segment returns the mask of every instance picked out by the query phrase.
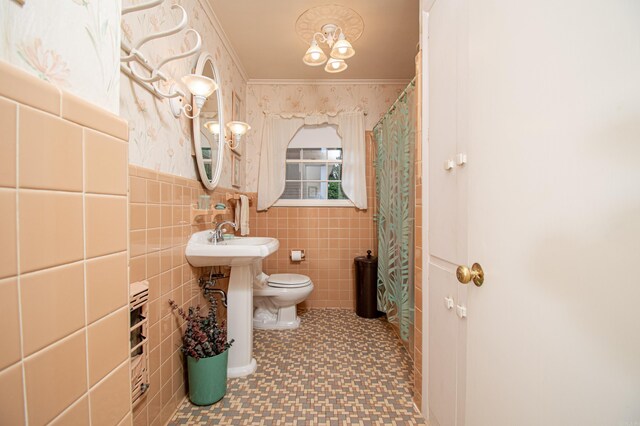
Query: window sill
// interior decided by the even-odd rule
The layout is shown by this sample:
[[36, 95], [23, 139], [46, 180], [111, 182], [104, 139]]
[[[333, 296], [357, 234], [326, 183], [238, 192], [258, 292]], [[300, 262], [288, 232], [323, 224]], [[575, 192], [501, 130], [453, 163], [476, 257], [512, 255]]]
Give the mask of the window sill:
[[279, 199], [272, 207], [350, 207], [354, 208], [356, 206], [349, 200], [315, 200], [309, 199], [305, 200], [283, 199]]

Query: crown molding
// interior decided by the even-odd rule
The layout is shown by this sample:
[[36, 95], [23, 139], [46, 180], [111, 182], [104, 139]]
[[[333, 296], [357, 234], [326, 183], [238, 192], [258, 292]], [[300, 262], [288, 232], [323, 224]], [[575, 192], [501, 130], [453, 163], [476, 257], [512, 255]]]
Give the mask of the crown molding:
[[371, 85], [375, 84], [396, 85], [406, 85], [410, 83], [412, 79], [249, 79], [247, 81], [247, 85]]
[[246, 71], [223, 28], [219, 21], [208, 0], [198, 0], [199, 4], [200, 4], [222, 42], [223, 45], [231, 57], [239, 71], [244, 81], [247, 82], [248, 78]]

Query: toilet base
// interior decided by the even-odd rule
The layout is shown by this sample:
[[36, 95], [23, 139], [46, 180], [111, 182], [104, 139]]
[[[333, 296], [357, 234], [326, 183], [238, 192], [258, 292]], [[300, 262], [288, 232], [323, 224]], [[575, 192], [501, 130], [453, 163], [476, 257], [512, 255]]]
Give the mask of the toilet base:
[[291, 329], [295, 329], [300, 326], [300, 320], [298, 316], [294, 321], [283, 323], [278, 322], [277, 320], [271, 321], [258, 320], [254, 319], [253, 322], [253, 327], [256, 329], [269, 329], [274, 330]]
[[300, 319], [297, 315], [296, 306], [294, 305], [289, 307], [280, 308], [276, 310], [272, 308], [258, 307], [255, 310], [253, 320], [253, 327], [257, 329], [272, 329], [276, 330], [289, 329], [294, 329], [300, 327]]

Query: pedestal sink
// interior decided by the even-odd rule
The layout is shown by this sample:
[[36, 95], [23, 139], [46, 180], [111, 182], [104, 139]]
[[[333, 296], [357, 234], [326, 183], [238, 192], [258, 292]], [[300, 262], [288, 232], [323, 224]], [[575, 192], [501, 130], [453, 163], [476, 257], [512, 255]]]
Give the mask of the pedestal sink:
[[229, 353], [228, 377], [240, 377], [252, 374], [257, 368], [256, 362], [252, 355], [253, 349], [253, 281], [256, 275], [261, 273], [261, 260], [278, 250], [279, 242], [276, 238], [254, 237], [237, 237], [217, 243], [210, 242], [212, 231], [203, 231], [192, 234], [186, 249], [186, 258], [191, 265], [197, 267], [224, 266], [231, 266], [231, 271], [227, 299], [227, 316], [228, 338], [235, 339]]

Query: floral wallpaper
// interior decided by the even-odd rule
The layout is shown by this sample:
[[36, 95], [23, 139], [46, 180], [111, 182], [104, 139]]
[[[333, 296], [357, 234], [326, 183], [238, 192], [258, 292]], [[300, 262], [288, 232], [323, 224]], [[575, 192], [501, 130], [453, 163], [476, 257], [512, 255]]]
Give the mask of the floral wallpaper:
[[[0, 58], [127, 119], [130, 127], [129, 162], [136, 165], [189, 178], [198, 178], [192, 151], [190, 120], [183, 117], [176, 119], [172, 114], [167, 100], [159, 100], [120, 72], [120, 37], [131, 44], [145, 35], [173, 27], [180, 20], [177, 11], [169, 9], [171, 4], [178, 3], [188, 12], [189, 26], [202, 34], [203, 49], [214, 55], [220, 76], [225, 120], [231, 120], [232, 96], [235, 91], [247, 110], [240, 113], [252, 127], [240, 147], [242, 157], [241, 189], [245, 191], [257, 190], [258, 163], [263, 112], [308, 112], [344, 110], [359, 107], [368, 112], [366, 119], [367, 128], [371, 128], [397, 97], [404, 85], [386, 84], [315, 84], [305, 85], [271, 84], [248, 85], [221, 40], [205, 8], [210, 8], [206, 0], [172, 0], [152, 9], [126, 15], [121, 23], [121, 1], [77, 0], [28, 0], [23, 6], [12, 0], [0, 1], [0, 26], [3, 30], [0, 40]], [[153, 63], [159, 63], [164, 57], [188, 50], [194, 40], [182, 33], [150, 42], [141, 49]], [[195, 56], [169, 63], [161, 70], [186, 91], [180, 80], [181, 76], [191, 72], [197, 60]], [[226, 147], [220, 186], [231, 187], [231, 152]], [[144, 0], [124, 0], [123, 5], [139, 4]]]
[[264, 119], [264, 113], [334, 112], [359, 108], [366, 112], [365, 125], [367, 130], [371, 130], [378, 121], [393, 103], [407, 84], [354, 84], [340, 83], [337, 84], [249, 84], [247, 88], [247, 121], [252, 127], [245, 139], [246, 145], [246, 191], [253, 192], [257, 191], [257, 185], [262, 128]]
[[[168, 100], [158, 99], [122, 73], [121, 84], [120, 115], [129, 121], [129, 162], [139, 166], [189, 178], [198, 178], [195, 160], [192, 154], [191, 121], [182, 115], [178, 120], [171, 113]], [[122, 25], [122, 38], [131, 45], [141, 37], [175, 26], [181, 17], [179, 11], [169, 9], [174, 2], [184, 7], [188, 15], [188, 28], [192, 28], [199, 32], [202, 38], [202, 52], [209, 51], [215, 59], [221, 81], [219, 91], [222, 95], [225, 121], [231, 120], [232, 97], [234, 90], [244, 101], [246, 84], [237, 66], [225, 48], [202, 4], [205, 0], [173, 0], [154, 8], [124, 15]], [[141, 49], [152, 64], [160, 63], [162, 59], [188, 50], [194, 43], [193, 35], [185, 35], [183, 31], [178, 34], [149, 42]], [[188, 93], [180, 79], [183, 75], [193, 72], [198, 55], [170, 62], [161, 70], [173, 80], [168, 84], [175, 83]], [[225, 147], [225, 157], [219, 186], [231, 188], [231, 151]], [[124, 7], [141, 1], [124, 0]], [[244, 187], [244, 175], [240, 182]], [[167, 92], [169, 87], [163, 87]]]
[[44, 80], [118, 114], [120, 88], [119, 71], [120, 33], [120, 16], [121, 10], [119, 1], [78, 0], [27, 0], [23, 6], [14, 1], [5, 0], [0, 3], [0, 26], [2, 33], [0, 40], [0, 58], [33, 74]]

